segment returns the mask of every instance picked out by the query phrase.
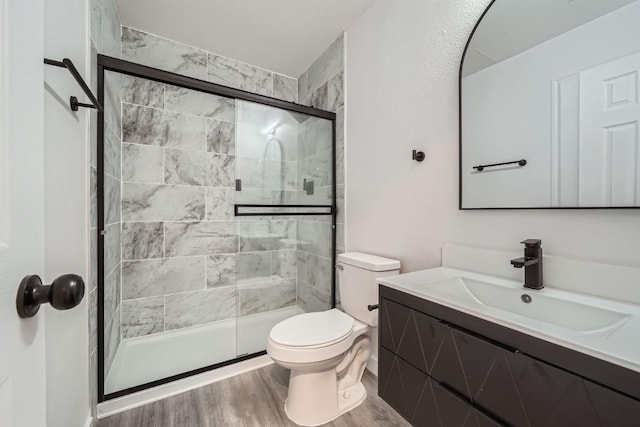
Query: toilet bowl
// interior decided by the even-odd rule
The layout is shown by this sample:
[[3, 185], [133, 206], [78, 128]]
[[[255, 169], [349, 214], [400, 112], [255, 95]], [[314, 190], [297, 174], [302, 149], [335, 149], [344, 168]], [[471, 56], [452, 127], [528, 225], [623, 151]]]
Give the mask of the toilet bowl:
[[285, 404], [285, 412], [292, 421], [302, 426], [314, 426], [329, 422], [359, 405], [366, 397], [366, 391], [361, 381], [363, 373], [372, 351], [372, 343], [369, 334], [377, 324], [377, 312], [367, 310], [368, 305], [378, 303], [377, 278], [398, 274], [400, 265], [399, 261], [361, 253], [348, 253], [338, 256], [338, 270], [343, 311], [337, 309], [302, 314], [286, 319], [272, 328], [267, 345], [267, 352], [276, 364], [291, 370], [287, 400]]

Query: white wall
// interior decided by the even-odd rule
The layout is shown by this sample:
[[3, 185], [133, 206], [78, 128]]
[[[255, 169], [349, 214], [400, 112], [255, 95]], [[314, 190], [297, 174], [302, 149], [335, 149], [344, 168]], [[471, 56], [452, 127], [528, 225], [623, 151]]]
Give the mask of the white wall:
[[42, 312], [30, 319], [22, 319], [17, 316], [15, 301], [18, 284], [26, 274], [42, 274], [44, 265], [43, 246], [44, 223], [43, 200], [43, 128], [44, 98], [42, 90], [43, 67], [42, 60], [43, 40], [44, 0], [25, 2], [18, 0], [1, 0], [0, 5], [0, 66], [3, 79], [0, 83], [0, 111], [3, 115], [0, 126], [0, 148], [4, 162], [0, 166], [0, 181], [4, 191], [0, 219], [3, 224], [0, 248], [0, 362], [0, 426], [44, 426], [46, 421], [45, 342], [45, 320]]
[[[88, 154], [88, 114], [86, 108], [74, 113], [69, 110], [69, 96], [74, 95], [82, 102], [87, 100], [81, 89], [65, 69], [46, 66], [45, 71], [45, 219], [45, 280], [49, 283], [63, 273], [76, 273], [88, 280], [88, 178], [87, 174]], [[87, 293], [81, 305], [71, 310], [57, 311], [50, 307], [46, 308], [47, 409], [47, 427], [80, 427], [86, 424], [90, 415], [88, 381], [88, 368]], [[82, 0], [45, 1], [45, 56], [52, 59], [70, 58], [81, 73], [86, 76], [87, 62], [87, 2]]]
[[[347, 250], [358, 250], [399, 258], [406, 272], [440, 265], [440, 248], [444, 242], [449, 242], [519, 251], [523, 238], [541, 238], [546, 253], [607, 262], [640, 266], [636, 242], [640, 239], [640, 211], [627, 210], [559, 211], [458, 211], [458, 67], [464, 45], [473, 26], [490, 0], [464, 1], [418, 0], [379, 0], [347, 32], [346, 50], [347, 143], [346, 152], [346, 228]], [[425, 149], [427, 158], [422, 164], [411, 161], [411, 148]]]
[[[463, 121], [463, 153], [464, 207], [517, 206], [552, 206], [552, 107], [553, 103], [552, 82], [567, 78], [587, 69], [639, 51], [640, 27], [640, 3], [634, 3], [581, 26], [463, 79]], [[472, 173], [473, 165], [516, 160], [524, 157], [530, 163], [524, 168], [517, 167], [504, 170], [486, 170], [480, 173]], [[577, 177], [578, 170], [562, 172]], [[530, 183], [523, 192], [523, 183]]]

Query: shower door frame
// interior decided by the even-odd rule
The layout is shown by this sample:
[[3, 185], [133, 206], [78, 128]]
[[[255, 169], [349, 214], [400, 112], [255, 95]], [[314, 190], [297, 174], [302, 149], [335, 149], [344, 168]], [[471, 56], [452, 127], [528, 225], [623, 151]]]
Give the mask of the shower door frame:
[[[314, 213], [292, 212], [287, 215], [331, 215], [332, 220], [331, 289], [331, 309], [336, 307], [336, 231], [337, 209], [336, 178], [336, 114], [331, 112], [269, 97], [162, 70], [109, 56], [97, 54], [97, 69], [98, 101], [104, 106], [105, 71], [109, 71], [233, 99], [247, 101], [324, 119], [331, 121], [332, 127], [332, 205], [234, 205], [234, 216], [249, 216], [238, 212], [239, 207], [288, 208], [323, 208], [329, 210], [325, 213]], [[114, 392], [105, 394], [104, 387], [105, 383], [104, 326], [104, 229], [104, 138], [105, 116], [104, 111], [97, 114], [97, 201], [97, 279], [98, 305], [97, 309], [98, 361], [97, 371], [98, 403], [171, 382], [266, 354], [266, 350], [171, 376]], [[283, 214], [273, 213], [260, 213], [261, 216], [278, 216]]]

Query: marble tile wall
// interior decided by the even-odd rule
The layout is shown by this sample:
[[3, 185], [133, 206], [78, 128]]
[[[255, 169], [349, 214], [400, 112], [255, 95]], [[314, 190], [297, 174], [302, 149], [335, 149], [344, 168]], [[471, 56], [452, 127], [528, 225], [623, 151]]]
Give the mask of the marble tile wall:
[[[105, 84], [107, 127], [105, 131], [105, 181], [108, 185], [105, 202], [107, 231], [105, 238], [105, 275], [104, 279], [105, 295], [104, 307], [105, 317], [108, 321], [105, 333], [107, 368], [112, 361], [120, 339], [120, 318], [119, 311], [121, 270], [120, 269], [120, 175], [120, 157], [119, 82], [109, 77]], [[88, 327], [89, 331], [89, 383], [91, 414], [95, 421], [97, 410], [97, 307], [98, 303], [97, 290], [97, 237], [97, 115], [93, 110], [90, 114], [90, 159], [88, 171], [90, 182], [90, 271], [88, 295], [89, 305]], [[90, 45], [91, 51], [90, 84], [92, 91], [97, 92], [97, 53], [120, 58], [121, 54], [121, 23], [116, 0], [90, 0]]]
[[[323, 165], [332, 160], [336, 162], [337, 213], [337, 230], [336, 253], [344, 253], [344, 101], [344, 37], [340, 35], [313, 63], [298, 79], [298, 98], [301, 104], [336, 112], [336, 158], [332, 159], [326, 147], [321, 143], [327, 139], [320, 136], [326, 131], [319, 120], [302, 127], [299, 142], [299, 148], [302, 152], [298, 168], [299, 179], [306, 177], [320, 183], [317, 193], [313, 196], [300, 195], [301, 203], [319, 200], [327, 200], [330, 195], [330, 182], [324, 174], [318, 173], [317, 165]], [[331, 273], [330, 253], [327, 252], [327, 236], [330, 236], [330, 224], [318, 217], [311, 217], [298, 221], [298, 263], [297, 274], [298, 286], [297, 293], [299, 304], [306, 311], [326, 309], [330, 303], [330, 290], [323, 278]], [[339, 302], [339, 288], [336, 296]]]
[[[123, 78], [122, 128], [122, 296], [122, 338], [127, 339], [232, 318], [236, 315], [235, 265], [218, 261], [218, 257], [233, 257], [238, 250], [238, 241], [233, 220], [233, 194], [235, 159], [233, 149], [235, 134], [235, 106], [233, 100], [127, 76]], [[125, 45], [133, 33], [123, 34], [123, 54], [131, 56], [138, 52], [137, 61], [150, 65], [149, 44]], [[194, 75], [198, 62], [197, 52], [190, 50], [183, 55], [184, 63], [168, 62], [177, 72]], [[179, 44], [165, 52], [172, 62]], [[153, 49], [167, 47], [161, 44]], [[209, 286], [209, 275], [213, 284]]]
[[165, 70], [263, 95], [293, 102], [298, 102], [298, 84], [297, 79], [213, 53], [128, 27], [122, 26], [122, 58]]
[[104, 217], [105, 225], [104, 248], [104, 289], [105, 349], [105, 372], [109, 372], [121, 340], [121, 313], [120, 306], [122, 233], [121, 202], [122, 197], [121, 164], [121, 91], [120, 75], [108, 71], [105, 75], [105, 99], [104, 103], [105, 113], [104, 156]]
[[330, 309], [331, 299], [332, 240], [331, 218], [322, 216], [299, 217], [297, 224], [298, 241], [296, 253], [296, 269], [298, 305], [306, 312]]
[[[122, 216], [123, 220], [122, 337], [128, 338], [220, 320], [230, 317], [255, 314], [296, 304], [297, 223], [295, 219], [254, 218], [234, 222], [233, 212], [235, 175], [240, 159], [235, 159], [236, 106], [233, 100], [132, 78], [122, 80], [123, 91], [122, 122]], [[125, 59], [162, 69], [296, 103], [298, 97], [298, 83], [296, 79], [127, 27], [122, 27], [122, 55]], [[293, 201], [297, 196], [297, 161], [286, 165], [287, 189], [282, 201]], [[255, 194], [262, 202], [265, 194]], [[269, 199], [278, 198], [274, 190]]]
[[[236, 165], [237, 177], [242, 182], [242, 191], [236, 194], [236, 203], [259, 204], [268, 204], [295, 203], [294, 197], [299, 188], [297, 173], [298, 165], [298, 131], [301, 121], [308, 117], [267, 106], [243, 101], [238, 101], [237, 143], [235, 148], [238, 156]], [[265, 130], [265, 126], [272, 129]]]
[[235, 188], [235, 101], [213, 95], [127, 77], [123, 81], [122, 128], [122, 279], [121, 332], [123, 340], [272, 310], [296, 304], [295, 236], [297, 231], [295, 220], [272, 219], [236, 221], [233, 212]]

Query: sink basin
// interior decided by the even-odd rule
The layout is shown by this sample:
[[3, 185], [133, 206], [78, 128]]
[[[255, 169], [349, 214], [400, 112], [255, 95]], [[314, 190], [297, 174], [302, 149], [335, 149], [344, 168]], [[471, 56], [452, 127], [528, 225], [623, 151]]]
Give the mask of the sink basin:
[[529, 318], [549, 323], [583, 333], [590, 333], [611, 332], [623, 324], [629, 314], [565, 298], [569, 296], [557, 291], [541, 290], [530, 290], [520, 286], [509, 286], [504, 283], [492, 283], [463, 276], [459, 276], [432, 284], [434, 288], [439, 288], [444, 293], [461, 297], [467, 296], [473, 298], [477, 303]]
[[[416, 272], [378, 278], [380, 285], [400, 291], [471, 316], [467, 321], [472, 323], [474, 318], [494, 323], [513, 330], [640, 372], [640, 342], [637, 338], [640, 331], [640, 304], [632, 303], [576, 291], [572, 289], [549, 286], [541, 290], [524, 289], [521, 281], [476, 272], [453, 267], [442, 266]], [[616, 268], [600, 271], [592, 268], [597, 281], [591, 279], [590, 286], [585, 286], [586, 291], [602, 284], [609, 286], [636, 278], [627, 268], [621, 273]], [[571, 271], [565, 273], [555, 265], [555, 271], [563, 279], [570, 278]], [[460, 258], [459, 262], [471, 262], [476, 253]], [[499, 260], [510, 259], [511, 254], [501, 255]], [[529, 303], [523, 302], [523, 295], [530, 297]], [[629, 286], [630, 292], [635, 292], [636, 286]]]

